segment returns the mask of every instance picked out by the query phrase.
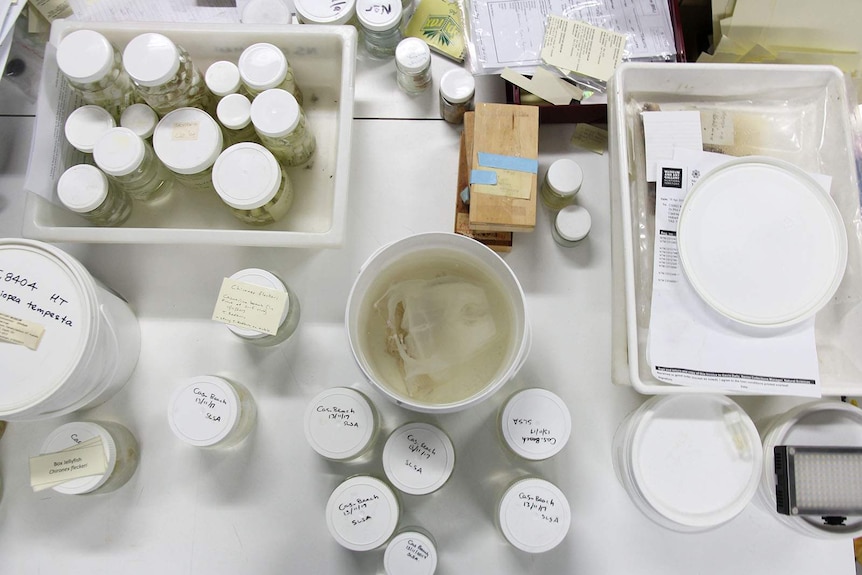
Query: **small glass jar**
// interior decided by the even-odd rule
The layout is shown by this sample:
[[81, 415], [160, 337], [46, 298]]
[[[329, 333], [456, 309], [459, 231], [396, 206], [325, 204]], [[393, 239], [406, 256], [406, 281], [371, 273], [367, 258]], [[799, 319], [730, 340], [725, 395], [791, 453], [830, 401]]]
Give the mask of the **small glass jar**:
[[564, 158], [555, 161], [551, 164], [546, 173], [540, 191], [540, 197], [545, 206], [553, 210], [559, 210], [572, 203], [582, 184], [583, 174], [582, 170], [578, 163], [568, 158]]
[[567, 406], [559, 396], [547, 390], [539, 388], [530, 388], [518, 392], [509, 397], [500, 410], [498, 421], [498, 428], [504, 445], [514, 454], [525, 459], [535, 461], [548, 459], [561, 451], [568, 441], [571, 431], [571, 417]]
[[251, 121], [251, 102], [247, 97], [241, 94], [230, 94], [220, 100], [217, 107], [217, 117], [223, 128], [226, 146], [243, 142], [250, 142], [261, 143]]
[[513, 547], [528, 553], [539, 553], [548, 551], [559, 545], [568, 533], [571, 521], [571, 511], [566, 497], [554, 484], [542, 479], [530, 477], [517, 480], [506, 489], [498, 504], [496, 516], [496, 523], [504, 537]]
[[356, 0], [294, 0], [294, 4], [298, 21], [302, 24], [331, 25], [356, 25]]
[[249, 225], [265, 225], [274, 223], [282, 219], [292, 206], [294, 193], [288, 175], [271, 152], [259, 144], [247, 142], [231, 145], [219, 156], [212, 170], [212, 181], [216, 191], [223, 202], [231, 208], [235, 217]]
[[369, 551], [380, 547], [386, 543], [394, 533], [400, 519], [400, 504], [393, 490], [383, 481], [368, 475], [358, 475], [347, 479], [334, 490], [326, 505], [326, 522], [331, 535], [342, 546], [352, 551]]
[[67, 35], [60, 43], [57, 49], [57, 64], [70, 86], [79, 93], [85, 102], [105, 108], [116, 120], [124, 109], [139, 100], [133, 84], [123, 67], [120, 54], [112, 44], [100, 33], [90, 30], [78, 30]]
[[296, 83], [292, 67], [281, 49], [274, 45], [267, 43], [257, 43], [246, 48], [241, 54], [238, 61], [238, 68], [243, 83], [253, 99], [264, 91], [271, 89], [280, 89], [291, 93], [301, 106], [304, 98], [299, 87]]
[[316, 453], [327, 459], [342, 462], [356, 460], [369, 453], [374, 444], [380, 428], [380, 419], [374, 405], [368, 397], [355, 389], [344, 387], [335, 387], [323, 391], [313, 398], [306, 409], [304, 419], [304, 428], [307, 441]]
[[591, 217], [586, 208], [576, 205], [569, 205], [560, 210], [555, 216], [554, 223], [552, 230], [552, 235], [555, 241], [560, 245], [566, 247], [572, 247], [587, 236], [591, 228]]
[[95, 225], [102, 226], [119, 226], [129, 219], [132, 209], [132, 203], [130, 197], [122, 190], [112, 185], [106, 175], [95, 166], [84, 164], [80, 164], [71, 167], [62, 174], [57, 183], [57, 192], [59, 200], [68, 209], [79, 214]]
[[174, 180], [171, 174], [159, 160], [153, 150], [152, 146], [127, 128], [118, 127], [110, 130], [101, 137], [94, 148], [94, 159], [98, 168], [109, 176], [133, 199], [141, 201], [150, 202], [166, 198], [173, 188]]
[[170, 401], [168, 411], [168, 421], [173, 432], [179, 439], [192, 446], [206, 448], [225, 448], [237, 446], [250, 434], [256, 424], [257, 412], [255, 403], [250, 393], [244, 386], [217, 376], [205, 375], [192, 378], [176, 389]]
[[159, 119], [154, 110], [146, 104], [138, 103], [130, 106], [124, 110], [120, 118], [120, 126], [131, 130], [142, 139], [151, 141], [154, 131]]
[[398, 489], [405, 493], [413, 495], [425, 495], [440, 489], [449, 479], [455, 466], [455, 449], [450, 439], [441, 429], [426, 423], [407, 423], [392, 432], [385, 444], [383, 454], [383, 467], [388, 480]]
[[389, 542], [384, 553], [384, 569], [386, 575], [434, 575], [438, 560], [436, 542], [432, 536], [425, 530], [417, 527], [408, 527], [398, 532]]
[[238, 67], [233, 62], [223, 60], [212, 63], [207, 69], [204, 76], [206, 85], [210, 92], [217, 98], [222, 98], [229, 95], [238, 93], [242, 84]]
[[244, 24], [292, 24], [292, 17], [290, 9], [285, 0], [249, 0], [243, 9], [240, 20]]
[[439, 93], [439, 107], [441, 117], [450, 124], [461, 124], [465, 113], [474, 109], [475, 80], [469, 72], [461, 68], [456, 68], [445, 73], [440, 80]]
[[210, 193], [214, 192], [212, 177], [213, 166], [223, 149], [223, 133], [217, 122], [203, 110], [188, 107], [175, 110], [164, 116], [157, 126], [153, 138], [154, 149], [160, 160], [177, 176], [177, 180], [185, 187], [194, 190]]
[[373, 57], [381, 59], [390, 58], [395, 55], [396, 47], [403, 38], [401, 26], [403, 8], [400, 0], [358, 0], [356, 8], [357, 19], [362, 32], [363, 43], [369, 54]]
[[114, 422], [72, 422], [60, 426], [50, 433], [41, 446], [40, 455], [59, 452], [96, 438], [101, 438], [107, 464], [107, 469], [105, 474], [76, 478], [52, 487], [54, 491], [62, 494], [75, 495], [105, 493], [118, 489], [129, 481], [137, 469], [139, 458], [138, 444], [134, 436], [126, 427]]
[[300, 306], [299, 301], [294, 293], [280, 278], [268, 271], [256, 268], [247, 268], [233, 274], [230, 279], [255, 286], [259, 286], [286, 293], [287, 297], [286, 302], [281, 314], [279, 326], [274, 335], [235, 325], [227, 324], [227, 328], [234, 334], [252, 344], [266, 347], [278, 344], [289, 338], [297, 329], [300, 317]]
[[64, 131], [67, 141], [76, 149], [84, 154], [91, 155], [97, 141], [109, 130], [116, 127], [116, 122], [109, 112], [100, 106], [92, 105], [85, 105], [72, 111], [66, 120], [64, 127]]
[[123, 65], [142, 98], [162, 117], [173, 109], [185, 107], [209, 108], [211, 97], [201, 74], [186, 50], [163, 35], [156, 33], [144, 33], [132, 39], [123, 51]]
[[432, 79], [431, 70], [431, 56], [428, 44], [419, 38], [410, 37], [401, 40], [396, 49], [395, 55], [396, 79], [399, 87], [407, 94], [416, 95], [425, 91], [431, 84]]
[[316, 139], [308, 126], [305, 114], [297, 101], [289, 92], [277, 88], [260, 93], [251, 103], [251, 117], [255, 130], [264, 146], [271, 151], [280, 162], [289, 167], [301, 166], [311, 160], [316, 150]]

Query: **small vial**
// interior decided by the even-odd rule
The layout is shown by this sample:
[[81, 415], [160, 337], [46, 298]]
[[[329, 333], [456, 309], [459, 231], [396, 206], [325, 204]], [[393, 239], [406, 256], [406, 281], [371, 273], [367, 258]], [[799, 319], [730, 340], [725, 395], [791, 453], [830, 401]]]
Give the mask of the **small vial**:
[[187, 188], [208, 193], [214, 192], [212, 180], [212, 168], [223, 148], [223, 133], [217, 122], [208, 114], [201, 109], [187, 107], [175, 110], [164, 116], [157, 126], [153, 138], [154, 149], [160, 160], [177, 176], [177, 180]]
[[395, 531], [400, 518], [400, 504], [394, 492], [386, 483], [374, 477], [366, 475], [358, 475], [347, 479], [334, 490], [327, 503], [326, 510], [327, 526], [333, 538], [342, 546], [352, 551], [366, 551], [378, 548], [387, 542]]
[[173, 433], [181, 440], [192, 446], [206, 448], [224, 448], [236, 446], [246, 438], [255, 426], [257, 412], [255, 403], [250, 393], [244, 386], [217, 376], [205, 375], [192, 378], [176, 389], [170, 401], [168, 411], [168, 420]]
[[406, 94], [414, 95], [424, 92], [430, 85], [432, 80], [431, 71], [431, 56], [428, 44], [419, 38], [410, 37], [401, 40], [396, 49], [395, 55], [396, 77], [398, 85]]
[[250, 0], [243, 9], [240, 20], [244, 24], [291, 24], [291, 13], [289, 8], [284, 0]]
[[224, 203], [231, 207], [234, 215], [243, 222], [253, 225], [267, 225], [281, 220], [292, 206], [294, 193], [288, 175], [271, 152], [259, 144], [246, 142], [230, 146], [219, 156], [212, 170], [212, 180], [216, 191]]
[[143, 140], [128, 128], [118, 127], [110, 130], [101, 137], [94, 148], [94, 159], [97, 167], [113, 179], [132, 199], [149, 202], [166, 198], [173, 188], [174, 180], [170, 173], [156, 156], [151, 145]]
[[233, 62], [223, 60], [215, 62], [208, 67], [204, 76], [207, 87], [212, 94], [218, 98], [222, 98], [228, 95], [237, 93], [242, 85], [238, 68]]
[[455, 463], [455, 454], [454, 447], [450, 439], [441, 429], [426, 423], [408, 423], [393, 431], [384, 446], [383, 457], [384, 470], [389, 481], [398, 489], [405, 493], [413, 495], [426, 495], [439, 489], [447, 482], [453, 471]]
[[238, 63], [238, 68], [242, 81], [252, 98], [269, 89], [280, 89], [291, 93], [301, 106], [303, 99], [303, 95], [295, 80], [294, 74], [289, 62], [281, 49], [274, 45], [267, 43], [258, 43], [250, 46], [241, 53]]
[[301, 24], [334, 25], [356, 25], [356, 4], [355, 0], [334, 1], [330, 0], [294, 0], [294, 5], [298, 19]]
[[252, 142], [261, 143], [251, 121], [251, 102], [247, 97], [241, 94], [230, 94], [220, 100], [217, 107], [217, 117], [224, 129], [225, 144], [229, 146], [241, 142]]
[[102, 171], [94, 166], [86, 164], [80, 164], [71, 167], [64, 172], [58, 180], [57, 189], [58, 198], [66, 208], [79, 214], [95, 225], [102, 226], [120, 226], [131, 216], [132, 204], [130, 197], [122, 190], [113, 185]]
[[567, 406], [559, 396], [545, 389], [532, 388], [523, 390], [512, 395], [501, 408], [498, 423], [504, 445], [512, 452], [518, 456], [528, 460], [537, 461], [547, 459], [560, 452], [568, 441], [571, 431], [571, 417]]
[[345, 387], [335, 387], [323, 391], [313, 398], [306, 409], [304, 419], [304, 428], [307, 441], [316, 453], [327, 459], [342, 462], [356, 460], [369, 452], [374, 443], [379, 432], [380, 420], [377, 411], [369, 398], [357, 390]]
[[517, 481], [510, 485], [501, 498], [497, 509], [496, 522], [505, 539], [514, 547], [527, 553], [539, 553], [548, 551], [560, 544], [567, 534], [571, 523], [571, 511], [565, 495], [554, 485], [546, 480], [535, 478], [526, 478]]
[[401, 26], [403, 8], [400, 0], [357, 0], [356, 12], [358, 22], [362, 31], [363, 43], [366, 49], [371, 56], [382, 59], [393, 57], [397, 46], [403, 37]]
[[163, 35], [155, 33], [144, 33], [132, 39], [127, 45], [123, 53], [123, 65], [142, 98], [161, 116], [177, 108], [187, 107], [208, 108], [211, 99], [202, 76], [186, 50]]
[[436, 543], [432, 536], [425, 530], [415, 527], [410, 527], [400, 531], [391, 539], [386, 548], [383, 561], [386, 575], [434, 575], [438, 560]]
[[591, 228], [591, 217], [586, 208], [576, 205], [569, 205], [560, 210], [555, 216], [552, 234], [556, 242], [560, 245], [566, 247], [573, 247], [581, 240], [587, 236]]
[[460, 68], [456, 68], [445, 73], [440, 80], [439, 95], [440, 116], [446, 121], [452, 124], [461, 124], [465, 113], [473, 109], [473, 101], [475, 93], [475, 80], [469, 72]]
[[105, 108], [116, 120], [124, 109], [139, 100], [132, 82], [123, 67], [120, 54], [112, 44], [100, 33], [90, 30], [78, 30], [67, 35], [60, 43], [57, 49], [57, 64], [70, 86], [79, 93], [85, 102]]
[[96, 438], [101, 439], [108, 467], [105, 474], [77, 478], [52, 487], [54, 491], [62, 494], [75, 495], [107, 493], [122, 487], [134, 474], [138, 466], [139, 456], [138, 444], [134, 436], [126, 427], [114, 422], [72, 422], [60, 426], [48, 435], [40, 449], [40, 454], [56, 453]]
[[116, 122], [109, 112], [100, 106], [92, 105], [85, 105], [72, 111], [65, 122], [64, 131], [67, 141], [79, 151], [85, 154], [92, 154], [96, 142], [109, 130], [116, 127]]
[[255, 130], [264, 146], [271, 151], [280, 162], [289, 167], [299, 166], [308, 162], [313, 156], [316, 150], [316, 139], [308, 127], [305, 113], [290, 92], [273, 88], [262, 93], [253, 100], [251, 106], [251, 117]]
[[580, 189], [583, 181], [583, 172], [578, 163], [568, 158], [553, 161], [546, 173], [540, 191], [540, 197], [547, 208], [554, 210], [559, 210], [573, 202], [576, 195]]
[[151, 140], [153, 134], [156, 126], [159, 120], [155, 111], [146, 104], [138, 103], [130, 106], [124, 110], [120, 118], [120, 126], [128, 128], [144, 140]]
[[294, 293], [280, 278], [268, 271], [256, 268], [247, 268], [233, 274], [230, 279], [255, 286], [259, 286], [282, 292], [287, 294], [285, 305], [282, 311], [279, 326], [274, 335], [243, 327], [227, 324], [227, 328], [234, 334], [250, 343], [261, 346], [272, 346], [288, 339], [297, 329], [300, 317], [300, 307], [298, 299]]

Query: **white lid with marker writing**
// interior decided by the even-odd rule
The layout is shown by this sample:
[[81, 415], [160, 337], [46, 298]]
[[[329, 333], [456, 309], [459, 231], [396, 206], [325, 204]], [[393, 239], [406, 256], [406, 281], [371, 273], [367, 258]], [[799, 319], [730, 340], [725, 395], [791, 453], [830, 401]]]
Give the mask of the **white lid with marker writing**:
[[240, 398], [233, 386], [224, 379], [214, 376], [205, 375], [195, 377], [177, 389], [171, 398], [168, 411], [168, 418], [171, 429], [176, 436], [188, 444], [199, 447], [212, 447], [226, 439], [237, 426], [240, 418]]
[[78, 495], [93, 492], [103, 485], [109, 478], [113, 472], [117, 462], [117, 449], [115, 441], [109, 432], [100, 425], [89, 422], [71, 422], [57, 428], [44, 440], [39, 453], [44, 454], [59, 452], [97, 437], [101, 438], [107, 464], [105, 474], [77, 478], [52, 487], [53, 490], [59, 493], [71, 495]]
[[571, 431], [571, 416], [565, 402], [557, 395], [547, 390], [539, 388], [531, 388], [516, 393], [507, 400], [500, 412], [500, 431], [506, 445], [517, 455], [529, 460], [544, 460], [558, 453], [567, 444]]
[[328, 2], [317, 0], [294, 0], [294, 5], [300, 22], [304, 24], [327, 24], [332, 25], [347, 24], [354, 16], [356, 12], [356, 4], [355, 0], [346, 0], [342, 2]]
[[351, 460], [364, 454], [371, 446], [379, 430], [379, 418], [371, 401], [359, 391], [344, 387], [336, 387], [325, 390], [312, 399], [305, 411], [304, 427], [306, 438], [312, 448], [320, 455], [328, 459], [339, 461]]
[[394, 532], [400, 518], [400, 504], [393, 490], [383, 481], [367, 475], [359, 475], [347, 479], [334, 490], [326, 505], [326, 522], [331, 535], [342, 546], [353, 551], [366, 551], [378, 548], [387, 542]]
[[432, 538], [426, 534], [412, 528], [401, 532], [395, 535], [388, 544], [385, 551], [383, 563], [386, 575], [433, 575], [436, 570], [438, 559], [436, 545]]
[[442, 487], [449, 479], [453, 471], [455, 463], [455, 449], [450, 439], [441, 429], [426, 423], [407, 423], [392, 432], [385, 445], [383, 453], [383, 465], [387, 478], [398, 490], [413, 495], [423, 495], [431, 493]]
[[536, 478], [525, 478], [514, 483], [506, 491], [500, 501], [497, 511], [497, 523], [507, 541], [519, 550], [531, 553], [539, 553], [549, 551], [562, 542], [568, 532], [571, 521], [571, 511], [565, 495], [553, 484], [545, 480]]

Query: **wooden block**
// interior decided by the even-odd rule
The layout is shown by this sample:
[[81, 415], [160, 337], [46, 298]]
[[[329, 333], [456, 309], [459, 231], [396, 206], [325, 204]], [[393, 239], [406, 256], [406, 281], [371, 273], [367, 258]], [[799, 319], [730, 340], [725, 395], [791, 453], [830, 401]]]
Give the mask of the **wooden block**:
[[[473, 231], [498, 232], [533, 231], [536, 219], [537, 173], [497, 170], [498, 185], [472, 184], [469, 208], [469, 225]], [[486, 169], [479, 165], [478, 154], [482, 152], [534, 160], [538, 159], [538, 111], [535, 106], [522, 106], [503, 104], [479, 103], [475, 110], [473, 148], [470, 156], [472, 169]]]

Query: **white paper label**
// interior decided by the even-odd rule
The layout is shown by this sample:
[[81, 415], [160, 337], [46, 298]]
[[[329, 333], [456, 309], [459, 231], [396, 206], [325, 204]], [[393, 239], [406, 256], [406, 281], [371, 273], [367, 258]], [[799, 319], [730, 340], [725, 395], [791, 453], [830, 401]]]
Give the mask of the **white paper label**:
[[275, 335], [280, 325], [288, 298], [287, 292], [225, 278], [221, 287], [213, 314], [212, 319], [224, 323], [253, 330], [271, 335]]
[[42, 336], [45, 330], [44, 326], [0, 313], [0, 341], [15, 344], [23, 345], [28, 348], [35, 351], [38, 347]]
[[107, 471], [107, 461], [101, 437], [96, 437], [61, 451], [42, 455], [30, 458], [30, 464], [31, 486], [35, 492], [44, 490], [78, 478], [101, 475]]

